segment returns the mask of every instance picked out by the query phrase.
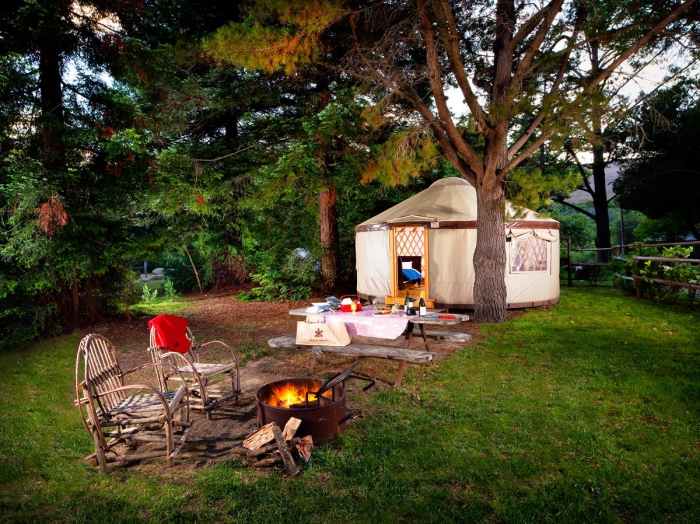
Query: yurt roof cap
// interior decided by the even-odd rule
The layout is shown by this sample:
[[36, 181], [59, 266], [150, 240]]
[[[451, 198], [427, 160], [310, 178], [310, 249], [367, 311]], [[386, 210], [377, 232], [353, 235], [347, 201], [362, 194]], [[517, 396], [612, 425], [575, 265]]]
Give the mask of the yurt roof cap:
[[[457, 177], [448, 177], [436, 181], [423, 191], [394, 206], [362, 223], [358, 227], [386, 224], [410, 222], [472, 222], [477, 220], [477, 205], [475, 188], [465, 179]], [[541, 216], [528, 209], [516, 208], [507, 202], [506, 209], [506, 220], [549, 222], [553, 224], [558, 224], [554, 219]]]

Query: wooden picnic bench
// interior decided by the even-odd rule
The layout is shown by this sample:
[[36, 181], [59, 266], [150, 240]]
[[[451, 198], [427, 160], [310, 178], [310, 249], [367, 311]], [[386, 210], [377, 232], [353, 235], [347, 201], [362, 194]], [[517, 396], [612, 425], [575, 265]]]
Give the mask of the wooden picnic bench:
[[[381, 358], [399, 361], [395, 382], [395, 386], [401, 385], [406, 364], [428, 364], [432, 362], [436, 354], [430, 351], [428, 336], [431, 335], [437, 338], [443, 338], [452, 336], [446, 332], [430, 332], [425, 330], [425, 325], [438, 326], [456, 325], [470, 318], [466, 315], [455, 314], [453, 318], [435, 318], [435, 316], [408, 316], [402, 347], [393, 347], [380, 345], [354, 344], [346, 346], [309, 346], [315, 355], [326, 354], [331, 354], [360, 357]], [[425, 350], [414, 350], [410, 349], [416, 324], [419, 328]], [[309, 313], [303, 308], [290, 310], [290, 315], [306, 317]], [[471, 336], [461, 333], [455, 333], [453, 339], [468, 340]], [[352, 323], [354, 318], [351, 313], [342, 319], [346, 323]], [[444, 311], [429, 311], [430, 314]], [[382, 320], [380, 315], [376, 320]]]

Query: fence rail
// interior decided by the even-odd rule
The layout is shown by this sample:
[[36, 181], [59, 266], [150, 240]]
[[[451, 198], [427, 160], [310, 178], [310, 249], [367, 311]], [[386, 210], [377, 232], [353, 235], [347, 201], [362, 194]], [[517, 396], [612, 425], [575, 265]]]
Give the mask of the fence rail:
[[[567, 255], [567, 286], [571, 287], [573, 283], [571, 255], [572, 252], [593, 252], [610, 251], [614, 254], [613, 259], [626, 261], [627, 259], [619, 255], [625, 254], [625, 250], [631, 250], [643, 248], [657, 248], [683, 246], [700, 246], [700, 241], [693, 241], [669, 243], [644, 244], [642, 243], [624, 244], [612, 246], [609, 248], [572, 248], [571, 243], [573, 237], [561, 237], [566, 240], [566, 246], [561, 246], [561, 250], [566, 249]], [[644, 277], [634, 276], [632, 278], [637, 284], [637, 295], [640, 296], [640, 285], [641, 281], [651, 281], [659, 284], [677, 287], [681, 287], [693, 290], [700, 289], [700, 286], [693, 284], [681, 282], [676, 282], [660, 279], [645, 279]], [[678, 259], [662, 257], [653, 257], [633, 256], [633, 260], [638, 261], [647, 261], [671, 263], [677, 263], [700, 264], [700, 259]], [[606, 265], [605, 263], [583, 263], [577, 265], [588, 270], [583, 273], [589, 275], [591, 279], [595, 280], [595, 272]]]

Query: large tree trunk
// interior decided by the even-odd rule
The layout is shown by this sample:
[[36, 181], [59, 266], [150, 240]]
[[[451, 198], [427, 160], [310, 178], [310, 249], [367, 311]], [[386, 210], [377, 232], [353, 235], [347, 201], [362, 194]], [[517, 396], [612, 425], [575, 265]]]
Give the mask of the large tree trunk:
[[474, 290], [475, 318], [481, 322], [504, 322], [507, 318], [507, 291], [505, 283], [506, 254], [505, 249], [505, 195], [503, 182], [498, 172], [507, 165], [508, 111], [507, 103], [508, 89], [512, 86], [513, 56], [510, 45], [515, 25], [515, 12], [513, 0], [499, 0], [496, 15], [496, 38], [494, 42], [494, 69], [492, 102], [497, 109], [498, 118], [493, 122], [485, 144], [483, 174], [477, 178], [477, 241], [474, 256], [475, 279]]
[[[609, 214], [605, 176], [605, 170], [606, 164], [604, 158], [603, 145], [596, 144], [593, 149], [593, 167], [592, 165], [594, 187], [593, 200], [595, 212], [596, 233], [595, 244], [596, 248], [611, 248], [611, 239], [609, 223]], [[610, 260], [610, 250], [598, 251], [598, 262], [605, 263]]]
[[39, 123], [43, 166], [49, 176], [55, 175], [55, 171], [64, 168], [65, 150], [62, 138], [63, 132], [63, 108], [62, 89], [61, 66], [59, 50], [47, 43], [39, 48], [39, 76], [41, 113]]
[[504, 215], [505, 197], [502, 183], [493, 173], [480, 180], [476, 189], [478, 215], [476, 248], [474, 254], [474, 267], [475, 277], [474, 292], [475, 314], [476, 320], [482, 322], [504, 322], [507, 317], [507, 291], [505, 283], [505, 271], [506, 261]]
[[[338, 282], [339, 236], [336, 188], [332, 179], [328, 174], [330, 170], [329, 165], [330, 161], [326, 152], [324, 152], [321, 159], [326, 177], [320, 181], [319, 202], [320, 224], [321, 268], [323, 287], [328, 290], [334, 289]], [[318, 86], [320, 94], [316, 107], [320, 112], [331, 102], [330, 90], [326, 80], [320, 80]]]
[[[604, 147], [602, 133], [602, 108], [598, 105], [594, 105], [591, 114], [593, 137], [593, 163], [592, 167], [594, 192], [593, 199], [595, 213], [596, 233], [595, 248], [611, 248], [611, 241], [609, 222], [609, 215], [605, 174], [606, 163], [604, 156]], [[597, 76], [600, 72], [599, 46], [598, 42], [592, 41], [590, 51], [590, 55], [592, 70], [592, 74]], [[610, 260], [610, 250], [604, 251], [598, 251], [598, 261], [604, 263]], [[597, 88], [602, 97], [602, 88]]]
[[332, 180], [327, 179], [325, 182], [326, 187], [319, 192], [320, 232], [321, 247], [322, 251], [321, 256], [321, 268], [324, 288], [328, 289], [333, 289], [337, 283], [337, 272], [339, 241], [338, 216], [336, 201], [336, 191]]

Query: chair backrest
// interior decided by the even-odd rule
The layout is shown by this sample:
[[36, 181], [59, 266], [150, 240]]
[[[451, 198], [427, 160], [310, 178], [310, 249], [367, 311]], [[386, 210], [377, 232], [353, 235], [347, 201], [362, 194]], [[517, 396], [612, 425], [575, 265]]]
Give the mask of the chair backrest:
[[87, 392], [89, 397], [98, 403], [98, 407], [104, 410], [109, 410], [120, 402], [126, 395], [124, 391], [109, 392], [124, 385], [123, 374], [113, 346], [107, 338], [97, 334], [89, 334], [80, 341], [76, 362], [76, 389], [80, 390], [80, 384]]

